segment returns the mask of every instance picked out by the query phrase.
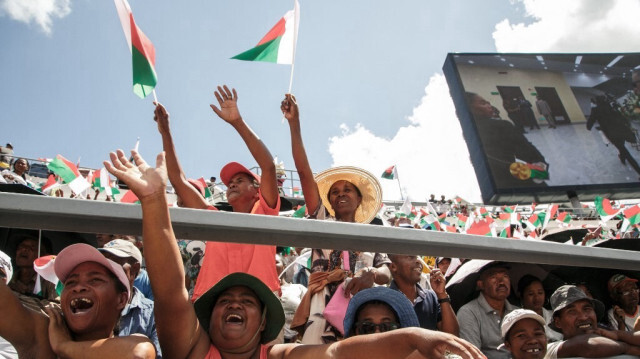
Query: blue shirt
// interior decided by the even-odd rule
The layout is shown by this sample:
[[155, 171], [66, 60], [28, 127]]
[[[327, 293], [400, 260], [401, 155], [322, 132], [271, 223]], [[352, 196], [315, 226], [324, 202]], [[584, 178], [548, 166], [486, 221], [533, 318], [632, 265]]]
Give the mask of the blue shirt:
[[147, 273], [145, 269], [141, 268], [139, 273], [135, 280], [133, 285], [141, 291], [145, 298], [153, 301], [154, 299], [150, 284], [150, 281]]
[[[442, 319], [440, 305], [437, 300], [437, 296], [434, 291], [422, 289], [420, 285], [416, 283], [417, 296], [413, 304], [414, 310], [418, 318], [421, 328], [432, 330], [438, 330], [437, 325]], [[394, 280], [389, 284], [389, 288], [400, 291]]]
[[154, 313], [154, 302], [148, 299], [135, 287], [133, 287], [133, 297], [121, 313], [118, 336], [127, 336], [131, 334], [142, 334], [148, 337], [152, 342], [156, 348], [157, 358], [162, 358], [160, 347], [157, 334]]

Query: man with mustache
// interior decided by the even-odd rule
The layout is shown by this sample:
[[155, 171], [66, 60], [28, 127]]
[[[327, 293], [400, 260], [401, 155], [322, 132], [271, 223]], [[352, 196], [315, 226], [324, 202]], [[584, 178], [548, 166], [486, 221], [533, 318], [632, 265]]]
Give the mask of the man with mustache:
[[570, 357], [590, 357], [594, 358], [614, 356], [625, 354], [640, 356], [640, 333], [636, 333], [618, 330], [613, 331], [597, 328], [597, 320], [604, 315], [604, 306], [600, 301], [587, 297], [578, 287], [571, 285], [563, 285], [552, 294], [550, 301], [553, 311], [553, 321], [549, 323], [549, 327], [563, 334], [564, 340], [548, 344], [546, 359], [550, 359]]
[[505, 359], [510, 358], [510, 353], [504, 348], [497, 349], [503, 343], [500, 324], [505, 315], [518, 308], [508, 303], [507, 298], [510, 293], [510, 280], [506, 264], [499, 262], [494, 262], [482, 268], [476, 284], [480, 292], [478, 297], [461, 307], [457, 313], [457, 317], [460, 328], [460, 337], [470, 342], [480, 349], [490, 359]]

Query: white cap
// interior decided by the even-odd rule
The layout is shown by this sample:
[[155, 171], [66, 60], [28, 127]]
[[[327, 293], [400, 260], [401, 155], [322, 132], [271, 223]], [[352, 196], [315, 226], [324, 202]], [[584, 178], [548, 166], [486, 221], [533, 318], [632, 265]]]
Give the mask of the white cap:
[[501, 335], [503, 340], [505, 340], [506, 335], [513, 326], [519, 321], [523, 319], [534, 319], [544, 327], [545, 325], [545, 321], [543, 317], [531, 310], [525, 309], [516, 309], [509, 313], [505, 316], [502, 322], [501, 329]]

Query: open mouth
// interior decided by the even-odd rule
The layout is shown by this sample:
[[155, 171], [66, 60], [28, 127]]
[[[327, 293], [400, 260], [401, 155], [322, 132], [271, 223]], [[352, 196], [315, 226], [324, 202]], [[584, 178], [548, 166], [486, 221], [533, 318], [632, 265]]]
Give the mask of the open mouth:
[[241, 324], [245, 321], [244, 320], [240, 315], [236, 314], [230, 314], [226, 316], [225, 321], [226, 323], [237, 324]]
[[70, 305], [70, 306], [72, 313], [77, 314], [86, 312], [91, 308], [92, 308], [94, 304], [92, 300], [87, 298], [76, 298], [71, 300]]
[[578, 325], [578, 328], [581, 329], [590, 329], [592, 327], [591, 323], [586, 323]]
[[539, 348], [529, 348], [531, 349], [526, 349], [525, 352], [528, 353], [537, 353], [541, 351], [541, 349]]

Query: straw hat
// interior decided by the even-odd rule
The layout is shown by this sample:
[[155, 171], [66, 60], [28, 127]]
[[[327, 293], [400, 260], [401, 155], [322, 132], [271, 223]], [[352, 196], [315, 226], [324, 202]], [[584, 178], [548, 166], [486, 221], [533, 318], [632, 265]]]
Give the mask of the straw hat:
[[378, 181], [372, 174], [365, 170], [356, 167], [348, 166], [341, 166], [328, 169], [316, 175], [315, 178], [323, 205], [329, 211], [330, 215], [335, 217], [335, 213], [330, 204], [328, 198], [328, 194], [331, 187], [335, 182], [343, 180], [348, 181], [358, 188], [363, 197], [360, 206], [356, 209], [355, 220], [359, 223], [370, 223], [381, 208], [382, 200], [382, 192], [381, 187]]

